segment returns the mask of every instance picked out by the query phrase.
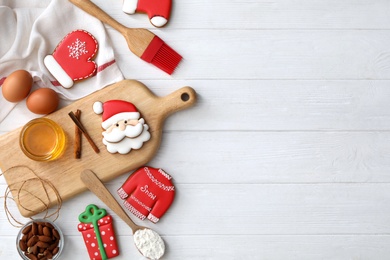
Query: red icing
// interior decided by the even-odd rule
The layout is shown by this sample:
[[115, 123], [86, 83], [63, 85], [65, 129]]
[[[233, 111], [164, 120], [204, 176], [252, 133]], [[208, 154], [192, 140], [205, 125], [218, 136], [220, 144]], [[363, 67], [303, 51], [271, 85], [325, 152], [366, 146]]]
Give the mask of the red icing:
[[[118, 256], [119, 252], [114, 231], [112, 220], [111, 216], [107, 215], [98, 221], [99, 230], [104, 244], [106, 253], [108, 258], [112, 258]], [[87, 248], [90, 259], [95, 260], [102, 260], [101, 256], [93, 225], [92, 223], [79, 223], [78, 229], [82, 234], [85, 244]]]
[[155, 16], [161, 16], [169, 20], [170, 13], [172, 2], [172, 0], [138, 0], [137, 10], [135, 11], [140, 12], [147, 13], [149, 19], [153, 18]]
[[104, 112], [102, 116], [102, 121], [105, 121], [110, 118], [114, 115], [121, 113], [136, 112], [138, 112], [137, 108], [131, 103], [126, 101], [120, 100], [108, 100], [110, 101], [106, 101], [103, 105], [103, 110]]
[[134, 172], [126, 181], [118, 191], [119, 196], [123, 199], [125, 199], [124, 206], [140, 219], [145, 219], [146, 217], [150, 220], [155, 223], [163, 216], [173, 202], [175, 193], [175, 189], [171, 181], [171, 177], [161, 169], [157, 169], [150, 167], [143, 167]]
[[98, 46], [96, 39], [88, 32], [83, 30], [76, 30], [66, 35], [62, 41], [58, 45], [54, 51], [53, 56], [60, 65], [65, 72], [74, 80], [79, 80], [87, 78], [94, 75], [97, 69], [96, 63], [92, 60], [96, 54]]

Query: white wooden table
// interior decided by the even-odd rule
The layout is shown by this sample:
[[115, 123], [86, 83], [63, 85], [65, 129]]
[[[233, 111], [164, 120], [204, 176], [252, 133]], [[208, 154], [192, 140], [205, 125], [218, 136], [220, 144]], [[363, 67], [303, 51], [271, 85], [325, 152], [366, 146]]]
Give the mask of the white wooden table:
[[[121, 1], [94, 1], [116, 19], [127, 26], [148, 28], [158, 35], [186, 58], [172, 78], [135, 57], [128, 49], [124, 37], [109, 27], [118, 63], [126, 78], [137, 79], [149, 86], [156, 94], [165, 95], [182, 86], [190, 85], [198, 92], [198, 103], [194, 108], [175, 114], [167, 120], [160, 150], [149, 165], [163, 168], [173, 176], [177, 189], [176, 201], [157, 225], [133, 219], [139, 224], [149, 226], [161, 234], [167, 245], [166, 259], [389, 259], [390, 247], [390, 0], [275, 0], [271, 1], [193, 0], [175, 1], [170, 23], [164, 29], [156, 29], [150, 25], [145, 15], [128, 16], [121, 11]], [[65, 233], [66, 247], [62, 259], [89, 259], [82, 238], [77, 229], [77, 217], [87, 204], [93, 203], [105, 207], [93, 194], [86, 192], [64, 203], [58, 223]], [[19, 259], [15, 247], [15, 238], [18, 230], [9, 224], [2, 209], [0, 219], [0, 259]], [[131, 231], [118, 217], [109, 210], [114, 216], [121, 254], [117, 259], [143, 259], [134, 246]], [[126, 180], [126, 175], [106, 184], [113, 193]], [[6, 185], [3, 176], [0, 181], [0, 195], [4, 192]]]

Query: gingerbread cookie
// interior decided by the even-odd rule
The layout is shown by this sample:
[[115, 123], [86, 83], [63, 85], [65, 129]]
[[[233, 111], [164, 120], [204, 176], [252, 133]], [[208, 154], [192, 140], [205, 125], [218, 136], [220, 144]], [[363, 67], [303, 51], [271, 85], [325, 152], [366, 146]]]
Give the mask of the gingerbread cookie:
[[125, 13], [129, 14], [140, 13], [145, 13], [147, 14], [152, 25], [156, 27], [162, 27], [168, 22], [171, 10], [172, 0], [124, 0], [122, 9]]
[[105, 209], [100, 209], [95, 205], [92, 204], [87, 206], [84, 212], [79, 215], [79, 221], [81, 222], [78, 226], [78, 230], [81, 232], [91, 260], [97, 260], [113, 258], [119, 255], [119, 252], [117, 244], [112, 220], [111, 216], [107, 214]]
[[72, 87], [75, 81], [82, 80], [95, 75], [97, 68], [96, 62], [92, 61], [98, 50], [98, 44], [94, 36], [88, 32], [83, 30], [75, 30], [65, 36], [55, 49], [52, 55], [47, 55], [44, 59], [45, 66], [56, 79], [64, 88], [68, 88]]
[[125, 207], [136, 216], [142, 220], [146, 218], [156, 224], [169, 208], [174, 200], [175, 192], [175, 188], [171, 181], [172, 177], [161, 169], [154, 168], [145, 166], [145, 167], [139, 169], [132, 174], [118, 190], [118, 194], [124, 201]]
[[149, 140], [151, 136], [149, 132], [149, 127], [141, 116], [136, 107], [132, 103], [121, 100], [110, 100], [103, 103], [98, 101], [93, 104], [93, 109], [96, 114], [102, 114], [103, 141], [110, 153], [128, 154], [132, 149], [140, 149], [143, 145], [143, 143]]

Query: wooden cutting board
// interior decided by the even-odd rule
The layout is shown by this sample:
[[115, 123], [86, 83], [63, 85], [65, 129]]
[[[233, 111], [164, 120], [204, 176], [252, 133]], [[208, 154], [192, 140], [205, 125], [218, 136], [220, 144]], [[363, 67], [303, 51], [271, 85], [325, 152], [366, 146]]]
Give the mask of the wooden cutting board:
[[[59, 124], [64, 130], [67, 137], [67, 144], [65, 153], [58, 160], [47, 162], [39, 162], [31, 160], [23, 154], [19, 147], [19, 136], [21, 128], [0, 136], [0, 167], [3, 173], [21, 214], [26, 217], [34, 215], [45, 210], [44, 203], [54, 207], [58, 202], [54, 191], [47, 186], [49, 201], [45, 194], [45, 190], [38, 181], [25, 181], [34, 177], [34, 174], [23, 166], [28, 166], [37, 176], [50, 182], [54, 185], [63, 201], [73, 197], [87, 189], [78, 176], [85, 169], [90, 169], [95, 172], [102, 181], [107, 181], [144, 165], [152, 159], [159, 147], [162, 135], [163, 124], [168, 115], [191, 106], [196, 102], [196, 93], [191, 87], [184, 87], [164, 97], [156, 97], [143, 83], [133, 80], [123, 80], [75, 102], [70, 105], [47, 116]], [[150, 128], [151, 139], [143, 144], [139, 150], [132, 150], [126, 155], [108, 153], [102, 141], [102, 116], [94, 113], [92, 107], [95, 101], [103, 102], [115, 99], [129, 101], [135, 105]], [[81, 109], [81, 121], [92, 138], [99, 148], [101, 153], [95, 153], [83, 135], [82, 139], [82, 159], [74, 159], [74, 139], [75, 125], [68, 115], [69, 111], [75, 111]]]

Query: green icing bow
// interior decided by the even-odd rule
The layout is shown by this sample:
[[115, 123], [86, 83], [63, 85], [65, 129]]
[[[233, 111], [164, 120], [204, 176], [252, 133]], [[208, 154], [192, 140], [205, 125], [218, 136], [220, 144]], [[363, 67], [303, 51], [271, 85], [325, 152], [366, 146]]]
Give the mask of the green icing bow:
[[102, 218], [107, 214], [105, 209], [100, 209], [95, 205], [91, 204], [86, 207], [86, 208], [84, 212], [80, 214], [78, 218], [80, 222], [85, 223], [92, 223], [94, 228], [94, 230], [99, 247], [100, 252], [101, 254], [102, 260], [106, 260], [108, 259], [105, 251], [104, 248], [103, 242], [100, 233], [98, 223], [98, 221]]

